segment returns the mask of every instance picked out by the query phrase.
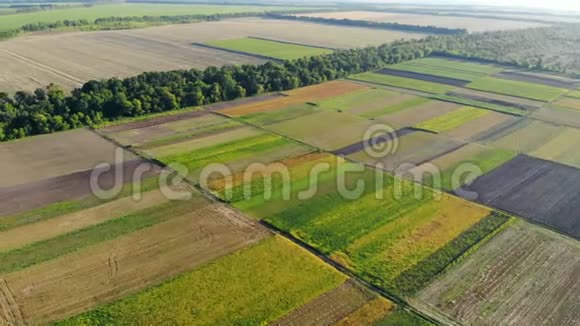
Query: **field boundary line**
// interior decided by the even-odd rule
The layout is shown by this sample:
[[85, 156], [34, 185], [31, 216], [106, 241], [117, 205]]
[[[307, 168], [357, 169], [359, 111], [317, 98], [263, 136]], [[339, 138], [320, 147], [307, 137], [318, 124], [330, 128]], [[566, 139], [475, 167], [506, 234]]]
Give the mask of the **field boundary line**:
[[5, 53], [19, 60], [37, 67], [38, 68], [47, 72], [55, 74], [75, 82], [82, 84], [85, 82], [75, 77], [63, 72], [30, 59], [13, 52], [6, 49], [0, 49]]
[[202, 43], [192, 43], [193, 47], [194, 46], [220, 51], [227, 52], [239, 55], [243, 55], [252, 57], [265, 60], [272, 61], [279, 63], [283, 63], [285, 61], [284, 60], [277, 58], [258, 54], [241, 51], [224, 48], [210, 45]]
[[315, 48], [331, 50], [335, 51], [340, 49], [339, 48], [323, 47], [325, 46], [311, 45], [294, 42], [278, 40], [274, 39], [265, 38], [261, 37], [249, 36], [247, 38], [259, 40], [266, 41], [281, 43], [285, 44], [301, 46]]

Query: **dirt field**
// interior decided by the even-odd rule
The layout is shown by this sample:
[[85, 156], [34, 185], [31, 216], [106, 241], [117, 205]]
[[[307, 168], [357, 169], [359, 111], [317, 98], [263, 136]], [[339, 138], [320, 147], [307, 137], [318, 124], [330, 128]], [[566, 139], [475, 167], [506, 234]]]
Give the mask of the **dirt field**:
[[448, 28], [464, 28], [471, 32], [478, 32], [498, 30], [503, 30], [520, 29], [533, 27], [548, 26], [544, 24], [496, 19], [444, 16], [424, 15], [375, 12], [353, 11], [351, 12], [342, 12], [303, 14], [299, 16], [320, 17], [338, 19], [366, 20], [371, 21], [416, 25], [421, 25], [425, 26], [429, 25]]
[[[90, 185], [90, 177], [93, 169], [27, 183], [21, 185], [5, 187], [0, 187], [0, 217], [19, 213], [41, 207], [53, 203], [84, 198], [90, 196], [92, 193]], [[134, 172], [141, 169], [148, 169], [141, 180], [155, 175], [161, 171], [159, 167], [146, 162], [140, 159], [136, 159], [124, 163], [120, 165], [114, 165], [111, 170], [100, 175], [98, 181], [102, 189], [111, 189], [117, 180], [118, 172], [121, 171], [121, 181], [125, 183], [133, 181]]]
[[404, 38], [420, 38], [425, 35], [402, 32], [333, 26], [277, 20], [246, 19], [154, 27], [138, 30], [58, 33], [26, 36], [0, 43], [0, 91], [13, 92], [23, 89], [30, 90], [53, 83], [69, 89], [91, 79], [98, 79], [112, 77], [127, 77], [146, 71], [156, 71], [180, 69], [202, 68], [227, 64], [262, 63], [266, 61], [253, 57], [193, 46], [192, 43], [252, 36], [306, 44], [326, 46], [334, 48], [347, 48], [381, 44]]
[[131, 197], [126, 197], [94, 207], [69, 214], [26, 225], [0, 233], [1, 242], [0, 243], [0, 252], [21, 247], [34, 242], [44, 240], [87, 227], [105, 222], [111, 219], [122, 216], [163, 203], [169, 200], [158, 189], [150, 192], [144, 193], [141, 200], [136, 201]]
[[580, 283], [578, 279], [580, 275], [580, 247], [577, 242], [567, 239], [547, 230], [520, 221], [510, 226], [441, 277], [418, 295], [417, 304], [429, 309], [438, 308], [451, 317], [465, 324], [483, 325], [577, 325], [580, 320]]
[[[101, 162], [114, 162], [116, 147], [87, 129], [78, 129], [70, 131], [38, 136], [0, 144], [0, 155], [2, 159], [0, 163], [0, 186], [5, 187], [27, 183], [93, 168]], [[134, 155], [124, 152], [124, 160], [128, 161], [136, 159]]]
[[340, 286], [322, 295], [303, 306], [271, 324], [271, 325], [288, 326], [303, 326], [333, 325], [339, 321], [363, 306], [368, 302], [376, 297], [374, 294], [362, 288], [352, 281], [347, 281]]
[[159, 283], [174, 276], [192, 269], [206, 262], [254, 243], [268, 235], [264, 230], [221, 204], [210, 204], [191, 213], [143, 230], [62, 257], [12, 274], [2, 275], [3, 287], [1, 304], [3, 313], [1, 317], [15, 324], [23, 323], [38, 324], [58, 320], [87, 310]]
[[465, 187], [467, 190], [476, 192], [479, 196], [477, 201], [486, 205], [492, 206], [546, 225], [580, 239], [580, 225], [578, 218], [580, 211], [580, 202], [577, 195], [577, 188], [580, 181], [580, 170], [567, 166], [522, 155], [518, 156], [500, 167], [475, 180], [473, 184]]
[[424, 74], [413, 72], [394, 69], [383, 68], [383, 69], [376, 71], [379, 73], [397, 76], [400, 77], [416, 79], [431, 82], [460, 87], [467, 85], [470, 81], [467, 81], [456, 79], [438, 76]]

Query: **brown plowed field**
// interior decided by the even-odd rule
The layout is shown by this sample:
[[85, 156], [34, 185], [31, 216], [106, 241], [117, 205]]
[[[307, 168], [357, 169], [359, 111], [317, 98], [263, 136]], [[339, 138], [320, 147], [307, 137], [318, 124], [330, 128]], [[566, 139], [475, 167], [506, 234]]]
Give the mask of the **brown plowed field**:
[[63, 234], [108, 221], [108, 220], [127, 215], [137, 211], [161, 204], [168, 200], [159, 189], [142, 194], [141, 200], [134, 200], [131, 196], [123, 198], [107, 203], [73, 213], [26, 225], [3, 232], [0, 232], [0, 252], [24, 246], [31, 243], [48, 239]]
[[[92, 195], [90, 184], [90, 177], [93, 171], [92, 169], [36, 181], [14, 186], [0, 187], [0, 217], [16, 214], [54, 203], [69, 200], [81, 199]], [[118, 176], [117, 169], [119, 166], [122, 179], [118, 179], [123, 183], [132, 182], [136, 169], [148, 169], [141, 180], [156, 175], [162, 170], [157, 166], [139, 159], [135, 159], [119, 165], [114, 165], [111, 170], [100, 175], [98, 181], [102, 189], [111, 189], [115, 183]]]
[[[94, 168], [98, 164], [102, 162], [114, 162], [116, 147], [89, 130], [83, 129], [78, 129], [70, 131], [32, 137], [0, 144], [0, 187], [7, 187], [32, 182]], [[124, 151], [124, 160], [133, 160], [137, 157]]]
[[276, 321], [271, 325], [288, 326], [305, 326], [309, 325], [314, 326], [320, 326], [333, 325], [351, 313], [363, 306], [369, 301], [377, 297], [372, 293], [362, 288], [352, 281], [347, 281], [340, 286], [326, 293], [311, 301], [287, 315]]
[[416, 301], [427, 309], [436, 308], [462, 323], [474, 325], [578, 325], [580, 321], [580, 247], [578, 242], [519, 220], [496, 236], [421, 292]]
[[342, 95], [359, 90], [366, 89], [369, 87], [363, 85], [344, 81], [332, 81], [323, 84], [305, 87], [287, 92], [289, 96], [277, 98], [258, 103], [259, 104], [253, 103], [220, 110], [220, 112], [229, 116], [242, 116], [254, 113], [277, 109], [295, 104], [301, 104], [305, 102], [319, 100], [336, 96]]
[[4, 303], [0, 311], [20, 311], [26, 323], [35, 324], [51, 322], [71, 316], [154, 285], [219, 257], [257, 242], [269, 234], [263, 229], [227, 207], [220, 204], [213, 204], [158, 225], [106, 242], [88, 248], [14, 273], [0, 276], [14, 297], [9, 307]]

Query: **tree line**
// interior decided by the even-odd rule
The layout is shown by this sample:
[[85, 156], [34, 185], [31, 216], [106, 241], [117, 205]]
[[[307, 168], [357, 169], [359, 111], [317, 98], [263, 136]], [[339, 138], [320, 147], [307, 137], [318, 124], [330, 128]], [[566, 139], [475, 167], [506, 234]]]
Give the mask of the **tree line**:
[[390, 44], [361, 49], [343, 50], [325, 55], [305, 58], [278, 63], [270, 62], [260, 65], [251, 65], [212, 67], [202, 70], [196, 69], [161, 72], [146, 72], [134, 77], [123, 79], [113, 78], [100, 81], [93, 80], [74, 90], [68, 95], [56, 85], [51, 85], [44, 89], [40, 88], [32, 92], [19, 91], [13, 96], [0, 93], [0, 140], [5, 141], [32, 135], [49, 133], [118, 119], [168, 111], [188, 107], [209, 104], [269, 92], [283, 91], [344, 77], [351, 74], [373, 70], [388, 64], [392, 64], [428, 55], [430, 50], [426, 41], [399, 41]]
[[[55, 84], [31, 92], [20, 91], [11, 96], [0, 92], [0, 140], [4, 141], [32, 135], [50, 133], [124, 118], [168, 111], [193, 106], [204, 105], [268, 92], [283, 91], [331, 80], [432, 54], [480, 60], [485, 62], [504, 63], [537, 70], [563, 69], [561, 65], [548, 66], [544, 61], [534, 59], [536, 46], [546, 43], [546, 38], [576, 37], [572, 27], [567, 34], [562, 34], [561, 27], [550, 27], [488, 33], [432, 36], [419, 40], [398, 41], [388, 44], [360, 49], [340, 50], [330, 54], [287, 61], [280, 63], [269, 62], [261, 65], [210, 67], [204, 70], [195, 69], [164, 72], [146, 72], [134, 77], [123, 79], [113, 78], [99, 81], [91, 80], [68, 95]], [[529, 57], [512, 57], [512, 53], [529, 53]]]
[[432, 34], [439, 34], [443, 35], [448, 34], [463, 34], [467, 33], [467, 29], [459, 29], [430, 26], [411, 25], [386, 22], [378, 22], [362, 20], [342, 19], [337, 19], [317, 17], [313, 17], [290, 15], [275, 13], [267, 13], [266, 18], [302, 21], [327, 24], [335, 25], [352, 26], [369, 28], [395, 30]]

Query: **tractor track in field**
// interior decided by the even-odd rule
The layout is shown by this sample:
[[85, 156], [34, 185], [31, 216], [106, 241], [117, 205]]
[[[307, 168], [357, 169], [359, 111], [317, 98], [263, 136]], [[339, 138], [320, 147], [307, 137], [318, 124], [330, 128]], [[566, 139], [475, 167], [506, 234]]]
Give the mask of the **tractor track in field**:
[[15, 300], [13, 293], [5, 279], [0, 279], [0, 323], [7, 325], [20, 325], [24, 324], [24, 320], [22, 312], [18, 304]]

